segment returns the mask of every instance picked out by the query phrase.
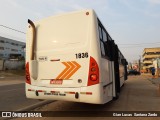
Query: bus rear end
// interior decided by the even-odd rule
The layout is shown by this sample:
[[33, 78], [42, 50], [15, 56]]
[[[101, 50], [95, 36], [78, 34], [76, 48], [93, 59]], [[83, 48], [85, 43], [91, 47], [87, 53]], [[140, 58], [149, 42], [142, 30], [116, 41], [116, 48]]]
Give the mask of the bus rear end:
[[[62, 100], [67, 101], [83, 102], [90, 103], [94, 103], [98, 104], [103, 102], [102, 97], [99, 93], [101, 90], [99, 76], [99, 72], [98, 53], [97, 49], [99, 49], [97, 44], [92, 45], [93, 41], [97, 41], [96, 36], [97, 38], [96, 29], [94, 25], [96, 21], [94, 12], [92, 10], [76, 12], [72, 13], [48, 18], [34, 23], [36, 32], [35, 38], [33, 29], [31, 25], [29, 25], [27, 33], [26, 50], [26, 94], [27, 98], [38, 99]], [[96, 50], [91, 49], [91, 45], [94, 49]]]

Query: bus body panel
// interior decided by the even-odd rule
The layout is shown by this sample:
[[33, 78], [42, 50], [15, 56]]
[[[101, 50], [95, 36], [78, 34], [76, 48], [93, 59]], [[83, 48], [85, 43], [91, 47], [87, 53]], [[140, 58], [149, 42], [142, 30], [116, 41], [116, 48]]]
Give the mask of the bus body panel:
[[[81, 102], [97, 104], [103, 104], [110, 101], [116, 96], [116, 92], [114, 66], [114, 61], [107, 59], [102, 57], [101, 53], [101, 49], [99, 35], [98, 20], [97, 16], [93, 10], [83, 10], [83, 11], [52, 17], [36, 22], [35, 23], [36, 28], [37, 32], [36, 39], [35, 51], [34, 52], [35, 56], [35, 60], [30, 60], [32, 43], [32, 35], [33, 37], [32, 29], [29, 27], [27, 31], [26, 52], [26, 65], [29, 64], [29, 69], [31, 84], [26, 83], [26, 94], [27, 98], [39, 99], [63, 100], [68, 101]], [[99, 74], [98, 78], [99, 82], [93, 85], [88, 84], [90, 78], [89, 73], [90, 69], [90, 64], [91, 56], [95, 61], [98, 66], [99, 70]], [[120, 81], [121, 85], [123, 84], [123, 80]]]
[[[98, 94], [103, 92], [103, 88], [101, 84], [97, 84], [92, 86], [85, 87], [65, 88], [48, 88], [44, 87], [34, 86], [27, 84], [26, 85], [26, 94], [27, 98], [37, 99], [41, 99], [56, 100], [62, 100], [67, 101], [80, 102], [96, 104], [102, 104], [106, 103], [104, 102], [101, 94]], [[79, 93], [79, 99], [75, 98], [75, 94], [76, 92]], [[36, 91], [39, 91], [41, 92], [38, 92], [38, 96], [36, 95]], [[96, 87], [96, 91], [95, 89]]]
[[125, 75], [124, 70], [124, 66], [120, 64], [119, 67], [120, 65], [119, 69], [120, 75], [120, 87], [123, 85], [125, 80], [124, 79], [124, 73]]
[[[36, 75], [37, 73], [38, 78], [35, 80], [31, 77], [31, 81], [32, 85], [36, 86], [57, 87], [74, 87], [87, 86], [89, 63], [89, 59], [91, 54], [89, 50], [90, 50], [90, 46], [89, 35], [94, 33], [90, 33], [89, 31], [91, 31], [90, 24], [92, 21], [91, 17], [93, 13], [90, 10], [90, 16], [86, 16], [86, 12], [80, 12], [62, 16], [52, 17], [36, 22], [37, 35], [36, 52], [36, 56], [38, 64], [37, 67], [33, 67], [32, 62], [29, 58], [30, 54], [31, 53], [27, 52], [27, 62], [29, 62], [29, 66], [32, 71], [33, 71], [37, 71]], [[51, 80], [55, 80], [53, 79], [62, 79], [64, 83], [60, 84], [50, 84]], [[31, 40], [32, 33], [30, 29], [28, 32], [27, 45], [29, 40], [30, 42]], [[30, 51], [31, 44], [29, 44], [26, 51]], [[78, 79], [82, 79], [82, 83], [78, 83]], [[34, 76], [33, 72], [31, 72], [31, 76], [32, 76]], [[75, 69], [79, 69], [75, 72], [74, 71]], [[32, 70], [32, 69], [36, 69], [37, 70]], [[78, 28], [80, 29], [75, 29]], [[60, 61], [55, 61], [58, 60]]]
[[112, 82], [112, 93], [113, 97], [116, 97], [116, 93], [115, 88], [116, 87], [115, 84], [115, 76], [114, 63], [115, 62], [111, 61], [112, 70], [113, 72], [111, 74], [113, 82], [112, 80], [113, 84]]
[[106, 102], [110, 101], [111, 99], [112, 101], [113, 95], [112, 96], [113, 89], [113, 85], [112, 80], [113, 82], [111, 67], [111, 62], [110, 61], [103, 58], [101, 58], [101, 65], [99, 66], [102, 66], [100, 70], [101, 76], [100, 74], [102, 83], [103, 91], [103, 100]]

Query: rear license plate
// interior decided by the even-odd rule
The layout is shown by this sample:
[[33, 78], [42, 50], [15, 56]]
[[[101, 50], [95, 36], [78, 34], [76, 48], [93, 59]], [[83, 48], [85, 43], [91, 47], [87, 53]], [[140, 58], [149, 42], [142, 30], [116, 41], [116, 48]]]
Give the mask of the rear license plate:
[[59, 85], [63, 83], [63, 80], [52, 80], [51, 79], [50, 84], [55, 84]]

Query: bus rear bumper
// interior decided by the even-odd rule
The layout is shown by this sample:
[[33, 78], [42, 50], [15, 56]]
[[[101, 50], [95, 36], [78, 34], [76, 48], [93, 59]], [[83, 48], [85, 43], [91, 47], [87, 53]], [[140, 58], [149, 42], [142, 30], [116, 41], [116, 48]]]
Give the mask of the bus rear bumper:
[[[95, 104], [104, 104], [102, 98], [103, 97], [99, 94], [100, 92], [100, 85], [95, 85], [91, 87], [88, 86], [88, 87], [69, 88], [52, 88], [44, 87], [34, 86], [26, 83], [26, 96], [27, 98], [36, 99], [40, 99], [55, 100], [70, 101], [77, 102], [81, 102]], [[95, 87], [99, 89], [95, 90]], [[94, 91], [93, 89], [94, 87]]]

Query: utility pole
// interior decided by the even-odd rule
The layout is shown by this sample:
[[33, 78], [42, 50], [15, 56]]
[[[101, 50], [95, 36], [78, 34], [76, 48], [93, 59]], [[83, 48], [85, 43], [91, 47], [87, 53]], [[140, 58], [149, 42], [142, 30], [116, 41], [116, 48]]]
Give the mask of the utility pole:
[[[157, 76], [160, 77], [160, 58], [157, 58]], [[159, 89], [160, 89], [160, 88], [159, 87]]]
[[140, 57], [139, 60], [139, 71], [141, 75], [141, 56], [138, 57]]

